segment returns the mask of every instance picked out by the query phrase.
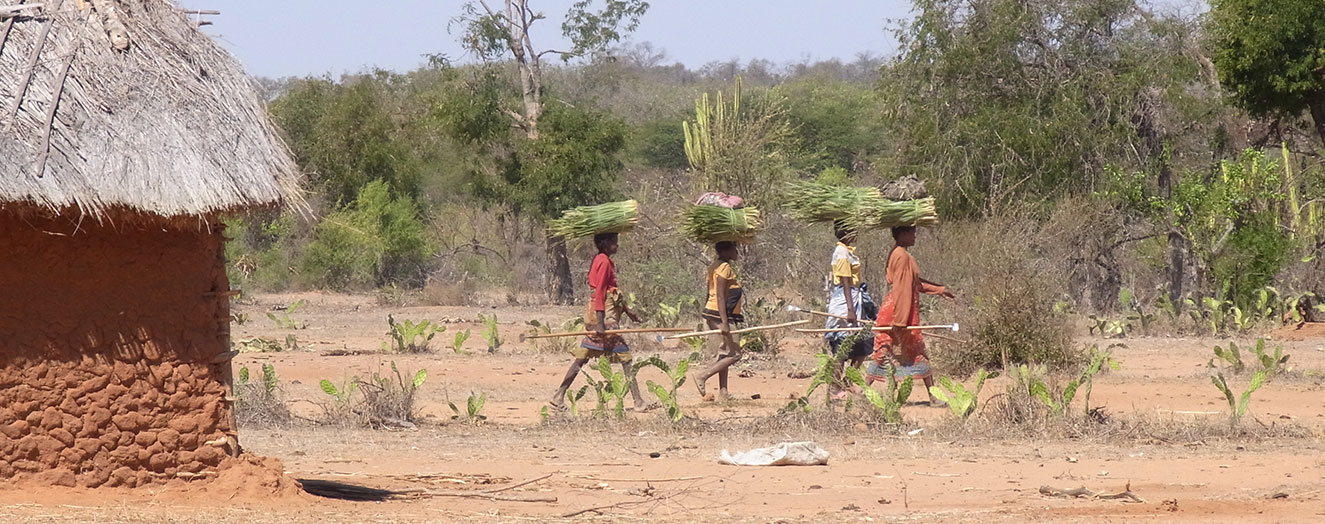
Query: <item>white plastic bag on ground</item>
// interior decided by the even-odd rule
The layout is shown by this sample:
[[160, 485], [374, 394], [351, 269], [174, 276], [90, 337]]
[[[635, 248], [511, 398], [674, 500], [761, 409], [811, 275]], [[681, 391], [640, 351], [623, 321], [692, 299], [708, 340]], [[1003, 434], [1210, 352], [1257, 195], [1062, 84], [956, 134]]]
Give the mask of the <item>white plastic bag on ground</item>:
[[726, 449], [721, 451], [719, 458], [720, 464], [748, 466], [814, 465], [826, 465], [829, 457], [829, 452], [820, 447], [814, 442], [785, 442], [774, 446], [730, 454]]

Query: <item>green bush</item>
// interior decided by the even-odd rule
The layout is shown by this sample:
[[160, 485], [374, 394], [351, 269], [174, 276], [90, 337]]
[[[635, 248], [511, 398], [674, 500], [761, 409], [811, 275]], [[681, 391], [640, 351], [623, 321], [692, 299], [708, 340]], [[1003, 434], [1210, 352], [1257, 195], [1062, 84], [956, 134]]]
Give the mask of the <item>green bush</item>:
[[945, 356], [944, 368], [963, 376], [978, 368], [1001, 369], [1005, 360], [1010, 365], [1033, 362], [1060, 368], [1076, 365], [1084, 359], [1083, 353], [1072, 345], [1071, 328], [1066, 314], [1055, 310], [1055, 286], [1047, 285], [1042, 275], [1029, 265], [1016, 260], [992, 261], [976, 278], [975, 319], [971, 344], [950, 348], [951, 354]]
[[362, 187], [353, 207], [327, 215], [317, 227], [313, 241], [308, 244], [300, 259], [301, 277], [307, 285], [341, 290], [374, 288], [389, 284], [417, 286], [422, 283], [433, 249], [424, 229], [417, 206], [411, 197], [393, 195], [385, 181], [373, 181]]

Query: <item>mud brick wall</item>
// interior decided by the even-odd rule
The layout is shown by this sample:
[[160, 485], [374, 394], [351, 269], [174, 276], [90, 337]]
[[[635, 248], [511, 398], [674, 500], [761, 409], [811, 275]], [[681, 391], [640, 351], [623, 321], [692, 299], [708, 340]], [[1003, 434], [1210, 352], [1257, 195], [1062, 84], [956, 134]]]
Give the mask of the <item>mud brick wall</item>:
[[186, 227], [96, 224], [93, 219], [77, 220], [11, 216], [0, 211], [0, 478], [73, 486], [135, 486], [205, 471], [218, 465], [226, 455], [225, 436], [234, 434], [232, 407], [225, 399], [229, 377], [228, 344], [228, 296], [217, 292], [227, 290], [221, 231], [196, 224]]

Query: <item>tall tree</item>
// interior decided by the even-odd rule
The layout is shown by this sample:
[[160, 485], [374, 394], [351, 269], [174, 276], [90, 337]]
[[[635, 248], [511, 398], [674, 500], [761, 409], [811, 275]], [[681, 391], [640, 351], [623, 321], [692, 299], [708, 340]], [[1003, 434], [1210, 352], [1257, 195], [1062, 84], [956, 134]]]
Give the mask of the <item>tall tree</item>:
[[530, 139], [539, 139], [538, 123], [543, 113], [543, 57], [551, 55], [567, 60], [601, 52], [638, 27], [639, 21], [650, 5], [642, 0], [605, 0], [602, 8], [596, 8], [594, 0], [577, 0], [568, 11], [562, 24], [562, 33], [573, 43], [570, 50], [542, 49], [536, 47], [530, 34], [531, 28], [547, 16], [529, 7], [530, 0], [506, 0], [495, 9], [485, 0], [465, 4], [462, 15], [454, 21], [464, 26], [460, 42], [483, 60], [495, 60], [505, 57], [512, 60], [519, 76], [521, 91], [522, 111], [501, 108]]
[[[481, 91], [491, 96], [480, 99], [481, 109], [500, 112], [521, 132], [526, 143], [505, 141], [488, 126], [473, 127], [483, 138], [470, 140], [494, 154], [495, 161], [489, 163], [489, 177], [479, 178], [474, 186], [478, 196], [509, 205], [515, 211], [537, 219], [547, 219], [573, 206], [596, 203], [607, 194], [620, 167], [614, 156], [624, 147], [624, 131], [619, 124], [595, 122], [589, 113], [567, 109], [558, 141], [546, 143], [540, 125], [549, 113], [544, 96], [543, 58], [554, 55], [565, 61], [601, 53], [636, 29], [649, 4], [641, 0], [576, 0], [566, 12], [560, 29], [572, 46], [567, 50], [537, 47], [530, 30], [547, 15], [530, 7], [530, 0], [480, 0], [465, 4], [462, 15], [452, 22], [461, 27], [461, 44], [491, 66], [499, 59], [509, 59], [519, 78], [519, 109], [515, 109], [490, 85], [497, 76], [488, 76]], [[573, 303], [573, 291], [565, 242], [557, 236], [547, 235], [546, 248], [549, 259], [549, 295], [556, 304]], [[484, 121], [471, 111], [464, 121]]]
[[1325, 143], [1325, 2], [1314, 0], [1212, 0], [1211, 32], [1215, 43], [1214, 62], [1222, 84], [1233, 93], [1234, 100], [1242, 107], [1257, 115], [1279, 112], [1294, 116], [1309, 108], [1319, 138]]

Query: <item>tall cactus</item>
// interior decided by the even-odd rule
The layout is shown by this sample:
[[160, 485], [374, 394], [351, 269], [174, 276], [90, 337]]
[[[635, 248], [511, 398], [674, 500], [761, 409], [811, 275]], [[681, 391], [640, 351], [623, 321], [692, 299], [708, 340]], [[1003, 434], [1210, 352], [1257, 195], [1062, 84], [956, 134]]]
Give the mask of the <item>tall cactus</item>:
[[712, 164], [714, 152], [714, 136], [720, 139], [740, 117], [742, 82], [738, 75], [735, 80], [729, 109], [722, 91], [717, 91], [716, 104], [710, 104], [709, 93], [704, 93], [695, 102], [695, 120], [682, 121], [685, 139], [685, 152], [692, 169], [699, 172], [706, 172]]

